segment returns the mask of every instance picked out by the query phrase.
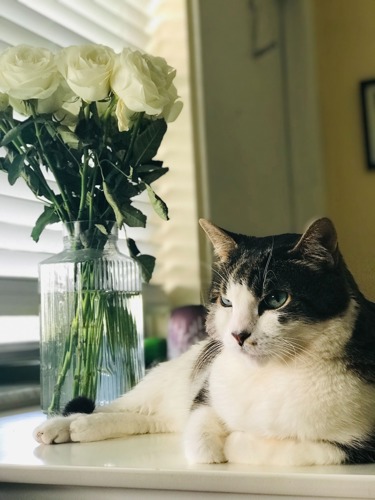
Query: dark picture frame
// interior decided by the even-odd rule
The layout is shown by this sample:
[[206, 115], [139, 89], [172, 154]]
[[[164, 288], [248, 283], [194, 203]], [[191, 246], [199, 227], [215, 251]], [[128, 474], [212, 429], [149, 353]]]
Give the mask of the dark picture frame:
[[360, 81], [360, 90], [362, 114], [365, 147], [367, 164], [367, 168], [370, 170], [375, 170], [375, 79]]

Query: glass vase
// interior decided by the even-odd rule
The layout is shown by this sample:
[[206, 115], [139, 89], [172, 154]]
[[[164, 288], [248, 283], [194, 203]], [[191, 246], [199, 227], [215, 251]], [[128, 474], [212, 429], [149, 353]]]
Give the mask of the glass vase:
[[40, 298], [41, 356], [41, 409], [48, 414], [61, 413], [68, 402], [74, 397], [85, 396], [95, 401], [96, 405], [105, 405], [133, 387], [144, 376], [143, 315], [141, 270], [134, 260], [120, 253], [117, 246], [117, 228], [114, 223], [94, 224], [90, 222], [76, 222], [64, 224], [64, 250], [41, 263], [39, 270]]

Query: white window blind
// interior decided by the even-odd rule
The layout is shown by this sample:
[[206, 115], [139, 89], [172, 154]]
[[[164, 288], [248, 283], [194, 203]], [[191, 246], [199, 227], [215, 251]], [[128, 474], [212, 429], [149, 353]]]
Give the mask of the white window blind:
[[[149, 29], [150, 29], [149, 52], [163, 57], [177, 70], [176, 85], [184, 105], [182, 112], [176, 121], [169, 125], [168, 131], [159, 151], [160, 157], [171, 170], [155, 184], [156, 190], [168, 205], [171, 219], [167, 223], [155, 224], [155, 233], [158, 241], [164, 242], [156, 249], [157, 265], [154, 275], [155, 282], [162, 284], [168, 295], [171, 306], [201, 303], [202, 299], [200, 292], [199, 251], [198, 237], [199, 233], [197, 201], [196, 170], [193, 142], [193, 128], [189, 64], [189, 40], [187, 3], [191, 0], [155, 0], [152, 5]], [[152, 221], [156, 220], [153, 214]]]
[[[53, 50], [72, 44], [99, 43], [110, 46], [118, 52], [126, 45], [146, 50], [149, 40], [148, 28], [150, 21], [150, 0], [116, 0], [109, 2], [89, 0], [82, 1], [56, 0], [3, 0], [1, 4], [0, 31], [0, 51], [11, 45], [26, 44], [48, 47]], [[38, 311], [37, 276], [39, 262], [62, 249], [61, 226], [57, 224], [48, 226], [36, 244], [30, 236], [33, 225], [42, 211], [42, 206], [20, 178], [13, 186], [9, 185], [6, 174], [0, 171], [0, 341], [16, 341], [21, 330], [27, 330], [27, 324], [33, 332], [31, 338], [36, 337], [37, 323], [33, 320]], [[151, 221], [146, 229], [131, 229], [128, 234], [137, 241], [142, 252], [155, 254], [155, 246], [152, 242], [153, 225]], [[147, 202], [141, 198], [137, 204], [147, 215], [151, 211]], [[124, 235], [119, 245], [125, 250]], [[30, 338], [21, 336], [20, 340], [31, 340]], [[25, 324], [25, 315], [30, 318]]]
[[[167, 223], [162, 221], [153, 212], [146, 195], [138, 200], [138, 206], [148, 217], [147, 228], [128, 228], [128, 235], [136, 240], [141, 252], [156, 255], [157, 265], [153, 280], [153, 284], [161, 284], [168, 294], [171, 306], [200, 302], [199, 281], [198, 233], [192, 130], [190, 106], [188, 38], [185, 0], [2, 0], [0, 23], [0, 51], [8, 46], [24, 43], [47, 47], [53, 50], [67, 45], [87, 43], [99, 43], [107, 45], [118, 51], [127, 46], [135, 47], [166, 58], [169, 63], [177, 69], [176, 85], [185, 106], [178, 120], [170, 125], [159, 152], [159, 156], [167, 166], [171, 167], [170, 172], [154, 185], [156, 190], [169, 206], [171, 220]], [[59, 224], [48, 226], [37, 244], [29, 236], [33, 226], [43, 207], [19, 178], [14, 186], [9, 185], [5, 173], [0, 173], [0, 315], [23, 315], [38, 314], [37, 284], [38, 262], [63, 248]], [[2, 327], [0, 318], [0, 339], [10, 333], [8, 328]], [[120, 246], [125, 249], [123, 240]]]

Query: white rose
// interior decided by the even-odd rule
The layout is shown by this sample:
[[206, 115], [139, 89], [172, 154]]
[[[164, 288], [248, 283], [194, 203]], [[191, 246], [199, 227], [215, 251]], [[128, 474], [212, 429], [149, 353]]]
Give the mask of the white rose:
[[129, 129], [132, 121], [132, 117], [134, 116], [134, 112], [129, 110], [121, 99], [119, 99], [117, 103], [115, 113], [116, 111], [116, 115], [118, 126], [119, 131], [125, 131]]
[[0, 94], [0, 112], [2, 112], [6, 110], [8, 108], [9, 104], [9, 98], [7, 94], [1, 93]]
[[144, 112], [149, 115], [153, 116], [155, 115], [164, 117], [167, 121], [171, 121], [177, 117], [182, 107], [182, 103], [177, 101], [178, 98], [177, 91], [173, 83], [176, 72], [163, 58], [149, 55], [129, 49], [124, 49], [116, 58], [111, 79], [111, 86], [114, 91], [127, 109], [134, 112]]
[[74, 97], [70, 99], [66, 99], [61, 108], [54, 112], [54, 115], [61, 124], [66, 126], [73, 130], [74, 130], [79, 120], [79, 114], [81, 109], [82, 101], [78, 97], [74, 96]]
[[57, 70], [54, 59], [54, 55], [48, 49], [32, 47], [25, 45], [14, 46], [7, 49], [0, 54], [0, 88], [2, 92], [6, 93], [11, 97], [24, 100], [33, 99], [45, 99], [52, 95], [56, 90], [61, 80], [61, 77]]
[[[34, 109], [37, 114], [50, 114], [55, 112], [61, 108], [67, 100], [72, 99], [72, 92], [63, 80], [61, 80], [60, 84], [57, 88], [52, 95], [44, 99], [35, 99], [29, 100], [32, 102]], [[19, 113], [27, 116], [31, 115], [32, 111], [28, 103], [21, 99], [10, 97], [9, 101], [13, 109]]]
[[105, 98], [109, 95], [110, 89], [109, 83], [114, 61], [115, 54], [113, 50], [103, 45], [84, 45], [80, 46], [71, 46], [64, 49], [57, 55], [56, 62], [59, 70], [69, 86], [75, 94], [87, 102], [97, 101]]
[[38, 114], [45, 113], [53, 113], [60, 108], [66, 104], [64, 103], [70, 102], [75, 99], [78, 99], [74, 95], [72, 91], [68, 86], [64, 80], [62, 80], [61, 83], [52, 96], [44, 100], [38, 99], [37, 110]]
[[167, 64], [166, 60], [161, 57], [155, 57], [145, 53], [143, 57], [144, 57], [150, 69], [153, 80], [159, 89], [160, 95], [164, 97], [167, 101], [163, 108], [161, 114], [167, 122], [172, 122], [178, 117], [183, 107], [183, 102], [176, 100], [179, 98], [176, 87], [173, 83], [173, 81], [176, 75], [176, 70]]

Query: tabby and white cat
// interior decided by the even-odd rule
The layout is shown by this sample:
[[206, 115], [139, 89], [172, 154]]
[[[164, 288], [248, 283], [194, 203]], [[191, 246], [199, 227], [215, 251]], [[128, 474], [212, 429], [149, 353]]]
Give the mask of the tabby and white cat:
[[180, 357], [157, 366], [131, 391], [106, 407], [99, 408], [92, 414], [70, 414], [65, 417], [54, 417], [41, 424], [33, 433], [37, 441], [43, 444], [96, 441], [133, 434], [179, 432], [183, 434], [186, 457], [192, 463], [216, 463], [228, 461], [237, 463], [295, 465], [375, 462], [375, 305], [364, 298], [347, 268], [338, 249], [336, 233], [331, 221], [324, 217], [313, 223], [303, 235], [289, 234], [259, 238], [240, 235], [225, 231], [202, 219], [201, 224], [213, 244], [218, 261], [214, 269], [207, 323], [209, 339], [194, 346]]

